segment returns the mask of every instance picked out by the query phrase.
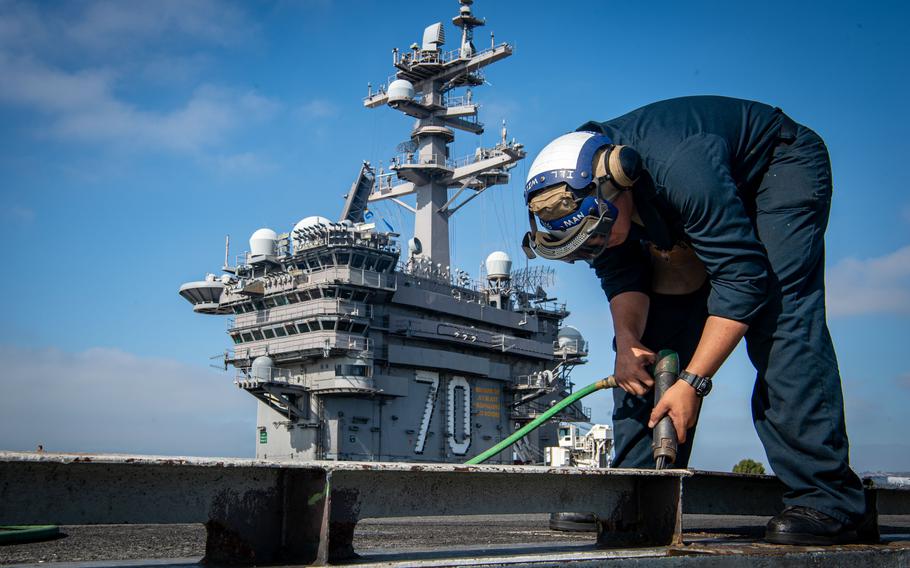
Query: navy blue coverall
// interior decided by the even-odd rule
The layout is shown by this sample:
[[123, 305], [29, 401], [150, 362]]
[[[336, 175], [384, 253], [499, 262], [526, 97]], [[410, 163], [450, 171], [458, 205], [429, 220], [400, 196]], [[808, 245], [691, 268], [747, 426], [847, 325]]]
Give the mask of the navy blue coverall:
[[[757, 102], [701, 95], [658, 102], [605, 122], [589, 122], [578, 129], [604, 133], [616, 143], [631, 146], [641, 154], [645, 171], [631, 192], [644, 226], [634, 225], [628, 240], [591, 262], [609, 299], [622, 292], [639, 291], [650, 295], [650, 309], [642, 343], [653, 350], [670, 349], [678, 351], [683, 368], [693, 355], [708, 314], [748, 323], [747, 352], [757, 372], [752, 398], [753, 421], [774, 472], [789, 487], [784, 504], [815, 508], [845, 523], [857, 523], [866, 509], [861, 481], [850, 468], [839, 371], [825, 316], [824, 279], [824, 239], [832, 188], [829, 157], [823, 141], [813, 131], [792, 121], [780, 110]], [[619, 467], [654, 467], [648, 418], [653, 407], [653, 392], [642, 398], [614, 388], [615, 465]], [[681, 239], [691, 245], [706, 268], [709, 279], [701, 290], [685, 296], [662, 296], [651, 292], [649, 243], [665, 249]], [[687, 466], [694, 430], [675, 462], [681, 467]]]

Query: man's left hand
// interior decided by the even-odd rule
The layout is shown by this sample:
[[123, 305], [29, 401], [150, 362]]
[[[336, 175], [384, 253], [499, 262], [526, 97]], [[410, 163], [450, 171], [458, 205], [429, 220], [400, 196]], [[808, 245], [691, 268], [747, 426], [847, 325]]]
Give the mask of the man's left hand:
[[676, 431], [678, 442], [682, 445], [686, 440], [686, 433], [688, 429], [695, 425], [701, 402], [693, 387], [684, 381], [678, 381], [667, 390], [656, 405], [651, 414], [648, 427], [653, 428], [665, 415], [669, 415]]

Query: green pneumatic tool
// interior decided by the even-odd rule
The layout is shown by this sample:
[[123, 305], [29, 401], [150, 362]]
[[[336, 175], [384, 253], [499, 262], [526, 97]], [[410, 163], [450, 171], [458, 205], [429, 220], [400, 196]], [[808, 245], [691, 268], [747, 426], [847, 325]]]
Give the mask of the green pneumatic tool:
[[[665, 415], [654, 428], [652, 446], [653, 454], [656, 464], [656, 469], [664, 469], [672, 465], [676, 460], [678, 443], [676, 431], [669, 415]], [[655, 382], [654, 387], [654, 400], [655, 404], [662, 398], [664, 394], [676, 381], [680, 371], [678, 354], [674, 351], [663, 350], [658, 354], [653, 373]]]
[[[592, 384], [576, 392], [562, 400], [537, 418], [495, 446], [466, 462], [468, 465], [480, 464], [504, 450], [547, 421], [566, 407], [595, 391], [618, 387], [615, 377], [611, 375]], [[653, 438], [652, 447], [657, 469], [666, 469], [676, 461], [678, 443], [675, 429], [669, 416], [664, 416], [653, 429]], [[675, 382], [679, 374], [679, 358], [675, 351], [661, 350], [653, 367], [655, 404]]]

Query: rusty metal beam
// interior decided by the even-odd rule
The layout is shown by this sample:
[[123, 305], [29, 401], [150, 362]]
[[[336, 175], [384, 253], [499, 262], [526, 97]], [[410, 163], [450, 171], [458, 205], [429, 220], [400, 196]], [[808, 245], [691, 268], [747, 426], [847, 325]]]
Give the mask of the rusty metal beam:
[[[682, 513], [772, 515], [780, 509], [784, 486], [774, 477], [709, 472], [558, 468], [523, 466], [334, 462], [276, 462], [240, 459], [0, 452], [0, 524], [40, 524], [205, 523], [207, 529], [206, 560], [215, 563], [280, 563], [323, 564], [351, 557], [354, 528], [360, 519], [389, 517], [545, 513], [557, 511], [582, 511], [596, 514], [599, 520], [598, 545], [604, 548], [679, 545], [682, 533]], [[883, 514], [910, 514], [910, 482], [874, 476], [865, 480], [869, 501]]]
[[[290, 523], [300, 524], [296, 516], [311, 516], [322, 513], [322, 503], [299, 498], [299, 493], [320, 494], [325, 488], [325, 470], [317, 467], [282, 467], [250, 460], [226, 460], [174, 457], [25, 454], [0, 453], [0, 524], [110, 524], [135, 523], [158, 524], [200, 522], [207, 526], [207, 558], [216, 562], [248, 562], [268, 561], [288, 555], [297, 558], [315, 558], [319, 532], [302, 531], [303, 538], [286, 539]], [[285, 505], [291, 498], [298, 502], [292, 509]]]
[[333, 462], [280, 463], [253, 460], [112, 455], [73, 455], [0, 452], [0, 524], [85, 524], [205, 522], [207, 529], [206, 560], [216, 563], [246, 563], [287, 562], [324, 564], [352, 556], [353, 529], [360, 518], [502, 513], [513, 514], [574, 510], [591, 511], [601, 519], [600, 546], [663, 546], [681, 543], [681, 484], [688, 471], [594, 470], [524, 466]]

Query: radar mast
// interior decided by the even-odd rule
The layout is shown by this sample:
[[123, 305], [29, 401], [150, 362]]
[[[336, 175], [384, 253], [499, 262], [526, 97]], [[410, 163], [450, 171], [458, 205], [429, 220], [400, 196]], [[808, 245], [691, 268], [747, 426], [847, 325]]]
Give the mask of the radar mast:
[[[460, 0], [460, 12], [452, 21], [461, 31], [461, 45], [456, 49], [444, 52], [445, 30], [440, 21], [424, 29], [422, 44], [413, 43], [408, 51], [393, 50], [394, 78], [374, 93], [371, 86], [364, 104], [368, 109], [386, 105], [418, 120], [411, 134], [411, 151], [394, 158], [388, 173], [377, 176], [368, 202], [389, 199], [415, 213], [416, 259], [436, 266], [449, 268], [450, 262], [449, 219], [455, 212], [489, 187], [509, 183], [509, 171], [525, 154], [522, 144], [504, 139], [492, 148], [479, 147], [473, 155], [458, 160], [450, 158], [449, 145], [453, 142], [455, 129], [479, 135], [483, 133], [484, 125], [478, 121], [478, 107], [472, 89], [484, 84], [483, 68], [511, 55], [514, 48], [507, 43], [495, 44], [491, 36], [491, 46], [478, 51], [473, 44], [474, 28], [485, 25], [484, 20], [474, 16], [471, 10], [472, 0]], [[412, 194], [416, 196], [416, 208], [404, 203], [400, 198]], [[463, 89], [457, 96], [456, 89]]]

